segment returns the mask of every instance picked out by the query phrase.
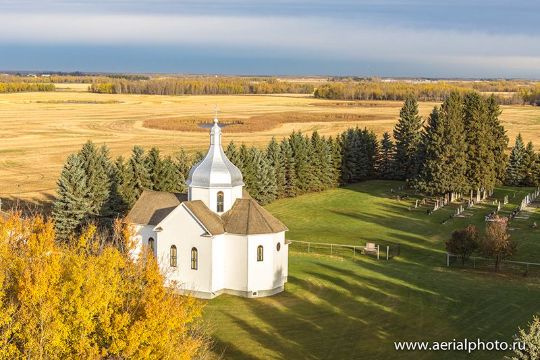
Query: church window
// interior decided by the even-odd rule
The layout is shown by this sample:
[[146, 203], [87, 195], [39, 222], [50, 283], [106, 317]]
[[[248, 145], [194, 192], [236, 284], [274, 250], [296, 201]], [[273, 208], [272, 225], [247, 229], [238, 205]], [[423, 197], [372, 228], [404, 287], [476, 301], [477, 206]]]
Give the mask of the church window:
[[217, 212], [223, 212], [224, 210], [224, 193], [221, 191], [220, 190], [217, 194]]
[[196, 270], [198, 269], [198, 252], [197, 248], [193, 247], [191, 250], [191, 269]]
[[263, 261], [263, 246], [259, 245], [257, 248], [257, 261]]
[[153, 254], [155, 255], [156, 251], [155, 246], [155, 241], [151, 236], [148, 240], [148, 245]]
[[280, 242], [278, 242], [276, 247], [278, 252], [280, 251], [281, 246]]
[[177, 249], [175, 245], [172, 245], [170, 249], [170, 266], [173, 267], [177, 267]]

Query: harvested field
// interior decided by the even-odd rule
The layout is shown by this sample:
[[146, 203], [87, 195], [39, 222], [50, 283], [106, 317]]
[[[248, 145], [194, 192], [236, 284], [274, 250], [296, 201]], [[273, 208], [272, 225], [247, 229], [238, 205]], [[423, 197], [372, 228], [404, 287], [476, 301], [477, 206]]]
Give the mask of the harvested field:
[[[224, 122], [238, 123], [224, 131], [224, 142], [232, 141], [263, 146], [273, 137], [279, 139], [288, 135], [294, 130], [310, 133], [315, 130], [326, 136], [335, 135], [352, 126], [366, 127], [380, 135], [385, 131], [390, 131], [397, 120], [402, 103], [398, 101], [343, 101], [315, 99], [307, 96], [274, 95], [270, 96], [249, 95], [237, 96], [194, 96], [110, 95], [84, 92], [86, 84], [66, 84], [64, 91], [41, 93], [24, 93], [0, 94], [0, 199], [43, 200], [54, 196], [55, 184], [63, 163], [69, 154], [78, 150], [84, 142], [90, 139], [99, 144], [107, 143], [113, 156], [128, 155], [133, 145], [139, 144], [145, 147], [158, 146], [165, 154], [174, 152], [181, 146], [190, 151], [201, 150], [207, 147], [208, 137], [205, 131], [198, 128], [197, 124], [212, 121], [215, 106], [219, 106], [219, 118]], [[524, 106], [503, 106], [502, 120], [512, 141], [519, 131], [526, 141], [532, 140], [540, 150], [540, 107]], [[437, 103], [425, 102], [419, 104], [421, 116], [426, 117]]]

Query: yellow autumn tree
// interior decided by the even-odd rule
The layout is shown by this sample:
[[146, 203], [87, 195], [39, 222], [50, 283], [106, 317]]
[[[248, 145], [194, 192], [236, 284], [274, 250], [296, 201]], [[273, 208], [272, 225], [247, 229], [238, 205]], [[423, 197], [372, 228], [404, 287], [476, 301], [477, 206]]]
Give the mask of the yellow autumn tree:
[[97, 359], [103, 358], [136, 359], [189, 359], [201, 356], [207, 350], [209, 342], [201, 324], [202, 304], [192, 297], [176, 295], [174, 288], [164, 286], [164, 280], [153, 257], [145, 252], [136, 262], [129, 257], [129, 230], [117, 223], [112, 242], [97, 235], [95, 226], [88, 227], [77, 240], [69, 245], [61, 245], [55, 241], [54, 225], [40, 216], [28, 218], [14, 215], [0, 223], [0, 359], [24, 358], [41, 359], [74, 358]]

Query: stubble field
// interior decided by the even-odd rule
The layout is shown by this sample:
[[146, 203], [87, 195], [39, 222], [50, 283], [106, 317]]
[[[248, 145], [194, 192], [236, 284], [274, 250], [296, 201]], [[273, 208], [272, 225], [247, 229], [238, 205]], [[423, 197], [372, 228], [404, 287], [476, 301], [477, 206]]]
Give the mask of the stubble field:
[[[209, 140], [205, 130], [198, 128], [198, 123], [212, 121], [215, 106], [219, 107], [219, 117], [223, 122], [234, 124], [224, 131], [224, 143], [233, 140], [237, 143], [264, 145], [273, 137], [282, 138], [294, 130], [309, 132], [317, 130], [323, 135], [335, 135], [352, 126], [368, 127], [378, 134], [391, 130], [399, 115], [401, 102], [381, 101], [365, 101], [355, 102], [316, 99], [304, 96], [191, 96], [117, 95], [94, 94], [86, 92], [86, 85], [69, 84], [52, 93], [30, 93], [0, 94], [0, 198], [13, 200], [38, 201], [45, 200], [54, 195], [55, 183], [62, 165], [67, 155], [79, 149], [82, 144], [88, 140], [108, 145], [113, 155], [127, 155], [135, 144], [146, 147], [157, 146], [165, 153], [172, 153], [181, 146], [190, 151], [205, 149]], [[503, 106], [502, 120], [512, 140], [519, 131], [526, 141], [531, 140], [540, 148], [540, 108], [527, 106]], [[436, 103], [420, 103], [420, 115], [427, 116]]]

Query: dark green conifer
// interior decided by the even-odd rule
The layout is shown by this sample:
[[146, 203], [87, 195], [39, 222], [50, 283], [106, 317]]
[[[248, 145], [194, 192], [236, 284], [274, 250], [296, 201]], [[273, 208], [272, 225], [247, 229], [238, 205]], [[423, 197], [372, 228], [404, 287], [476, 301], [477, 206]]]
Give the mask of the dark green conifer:
[[275, 175], [276, 191], [276, 197], [284, 197], [285, 187], [285, 183], [286, 179], [285, 176], [285, 172], [280, 145], [273, 136], [266, 150], [266, 155], [269, 162], [272, 167], [273, 167]]
[[393, 133], [395, 141], [396, 178], [405, 180], [414, 178], [418, 172], [419, 166], [418, 151], [421, 140], [422, 119], [418, 112], [418, 106], [415, 96], [409, 95], [405, 100], [402, 108], [400, 112], [400, 117], [394, 129]]
[[83, 225], [89, 221], [88, 215], [91, 205], [89, 188], [87, 186], [87, 177], [81, 157], [72, 153], [68, 158], [63, 168], [57, 183], [57, 195], [53, 207], [52, 216], [55, 222], [55, 228], [58, 239], [66, 242], [71, 237], [76, 235]]

